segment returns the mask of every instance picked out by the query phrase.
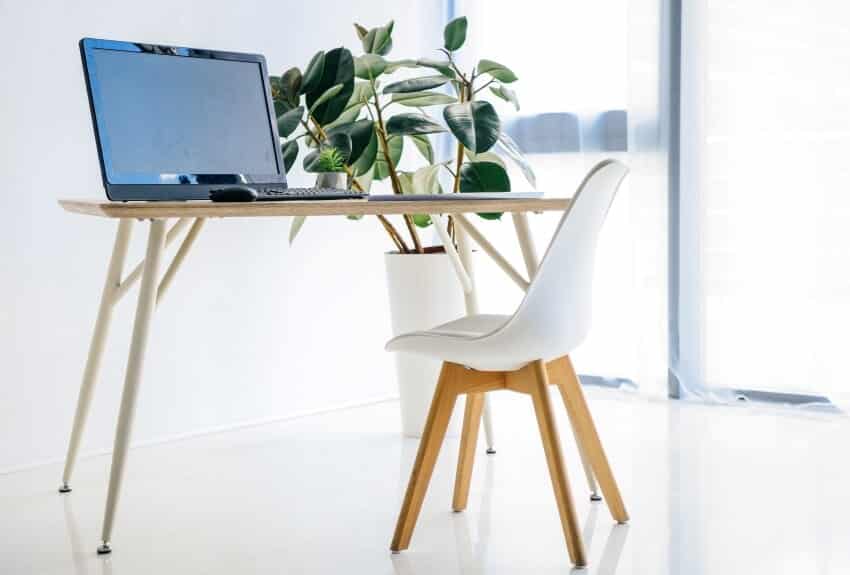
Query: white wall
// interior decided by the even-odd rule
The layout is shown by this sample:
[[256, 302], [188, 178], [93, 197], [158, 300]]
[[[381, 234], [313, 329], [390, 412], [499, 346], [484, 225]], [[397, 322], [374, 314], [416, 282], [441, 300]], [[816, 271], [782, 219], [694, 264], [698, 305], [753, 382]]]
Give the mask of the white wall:
[[[412, 3], [327, 0], [247, 0], [50, 1], [26, 2], [0, 1], [0, 179], [0, 262], [0, 471], [63, 458], [81, 375], [116, 223], [63, 213], [56, 203], [58, 197], [103, 197], [76, 41], [83, 35], [265, 53], [273, 74], [295, 64], [303, 67], [313, 52], [343, 44], [358, 51], [352, 21], [374, 26], [396, 18], [394, 55], [425, 55], [441, 44], [441, 1], [428, 0]], [[149, 441], [233, 424], [289, 415], [396, 394], [390, 357], [381, 350], [389, 331], [381, 252], [391, 247], [375, 221], [352, 222], [343, 219], [309, 220], [292, 250], [287, 246], [287, 220], [209, 221], [157, 316], [139, 399], [135, 441]], [[126, 299], [117, 310], [83, 447], [84, 453], [108, 449], [112, 442], [134, 304]], [[136, 224], [132, 254], [140, 255], [146, 225]], [[293, 183], [308, 184], [310, 179], [296, 175]]]

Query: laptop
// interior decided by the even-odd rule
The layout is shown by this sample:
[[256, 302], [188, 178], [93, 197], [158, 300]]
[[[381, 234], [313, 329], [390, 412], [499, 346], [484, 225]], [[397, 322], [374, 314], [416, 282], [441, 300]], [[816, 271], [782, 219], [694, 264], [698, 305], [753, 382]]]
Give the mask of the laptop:
[[228, 191], [250, 192], [253, 200], [364, 198], [366, 194], [334, 188], [289, 188], [286, 180], [265, 60], [262, 55], [85, 38], [79, 42], [103, 181], [107, 197], [114, 201], [149, 200], [205, 200]]

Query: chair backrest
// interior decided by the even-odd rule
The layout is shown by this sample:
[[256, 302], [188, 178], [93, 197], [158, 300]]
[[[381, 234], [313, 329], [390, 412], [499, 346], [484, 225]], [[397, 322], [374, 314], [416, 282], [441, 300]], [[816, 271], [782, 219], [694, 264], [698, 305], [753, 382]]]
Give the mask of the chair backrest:
[[582, 342], [589, 330], [591, 318], [592, 289], [595, 253], [598, 235], [618, 188], [628, 172], [628, 168], [619, 161], [608, 159], [597, 164], [584, 179], [557, 228], [550, 244], [524, 299], [511, 319], [487, 339], [499, 340], [506, 352], [527, 361], [538, 359], [548, 360], [565, 355]]

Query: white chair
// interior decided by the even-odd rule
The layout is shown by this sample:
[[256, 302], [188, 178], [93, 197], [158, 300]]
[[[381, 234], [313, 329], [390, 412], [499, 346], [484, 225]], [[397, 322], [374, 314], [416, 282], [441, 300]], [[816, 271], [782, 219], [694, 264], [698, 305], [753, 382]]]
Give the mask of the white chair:
[[485, 392], [502, 389], [531, 394], [570, 557], [577, 567], [587, 564], [548, 392], [548, 384], [556, 384], [563, 398], [581, 454], [587, 458], [614, 519], [621, 524], [629, 519], [568, 353], [581, 343], [589, 331], [591, 316], [591, 290], [597, 237], [618, 188], [629, 170], [619, 161], [605, 160], [594, 167], [584, 180], [563, 217], [522, 303], [513, 315], [477, 315], [465, 317], [428, 330], [399, 335], [386, 345], [388, 351], [414, 353], [442, 359], [442, 368], [391, 545], [393, 552], [407, 549], [457, 397], [467, 395], [452, 509], [462, 511], [466, 506]]

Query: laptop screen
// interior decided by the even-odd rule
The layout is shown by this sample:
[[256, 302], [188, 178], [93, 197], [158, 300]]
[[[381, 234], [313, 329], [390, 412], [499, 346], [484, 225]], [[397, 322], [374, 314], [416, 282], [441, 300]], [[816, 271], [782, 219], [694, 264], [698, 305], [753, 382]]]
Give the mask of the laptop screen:
[[213, 52], [171, 48], [169, 54], [137, 44], [120, 43], [120, 49], [111, 49], [107, 41], [94, 41], [105, 45], [89, 46], [85, 53], [93, 110], [107, 184], [195, 184], [269, 182], [282, 181], [276, 132], [272, 123], [274, 112], [270, 111], [263, 62], [239, 58], [240, 54], [218, 57]]

